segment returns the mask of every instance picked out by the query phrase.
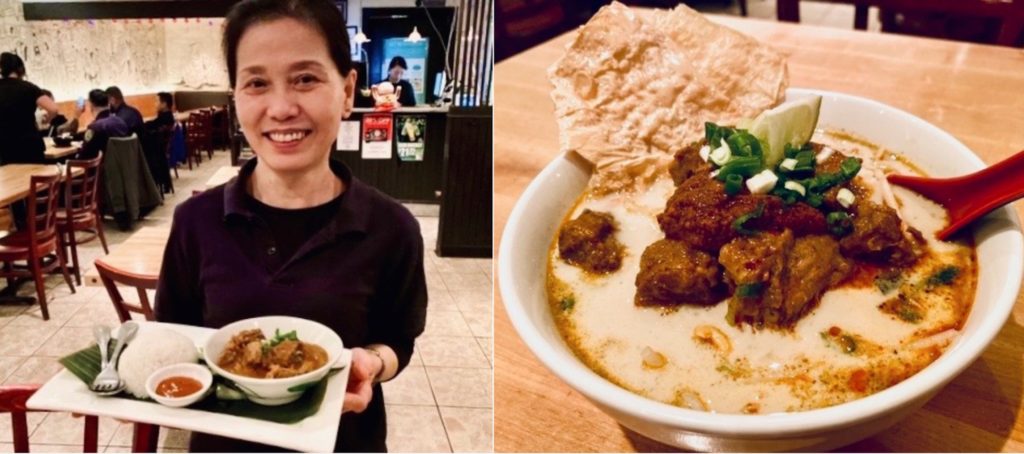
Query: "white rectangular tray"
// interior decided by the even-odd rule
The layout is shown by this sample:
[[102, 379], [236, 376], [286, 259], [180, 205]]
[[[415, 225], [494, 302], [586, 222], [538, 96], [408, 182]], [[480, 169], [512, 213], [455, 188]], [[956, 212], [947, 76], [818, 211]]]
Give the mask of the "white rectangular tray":
[[[38, 410], [65, 411], [117, 418], [135, 422], [139, 422], [218, 435], [307, 452], [330, 452], [334, 450], [349, 371], [350, 351], [346, 349], [342, 355], [342, 364], [347, 365], [329, 379], [325, 396], [317, 413], [297, 423], [285, 424], [185, 408], [170, 408], [154, 402], [97, 396], [88, 390], [86, 385], [65, 368], [38, 390], [27, 402], [28, 408]], [[198, 346], [203, 346], [208, 338], [215, 330], [207, 328], [154, 322], [140, 322], [140, 331], [157, 327], [170, 329], [189, 337]], [[273, 407], [267, 407], [270, 412]]]

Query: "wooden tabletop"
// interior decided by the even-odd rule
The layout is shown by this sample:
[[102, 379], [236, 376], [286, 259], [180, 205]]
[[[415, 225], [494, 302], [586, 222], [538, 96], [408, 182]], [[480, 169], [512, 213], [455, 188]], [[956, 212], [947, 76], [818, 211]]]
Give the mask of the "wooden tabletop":
[[57, 174], [58, 170], [56, 165], [48, 164], [9, 164], [0, 166], [0, 207], [5, 207], [18, 200], [25, 198], [29, 193], [31, 176], [36, 175], [53, 175]]
[[75, 154], [80, 150], [81, 142], [73, 142], [70, 146], [64, 147], [59, 147], [55, 145], [46, 144], [46, 149], [44, 155], [47, 160], [58, 160]]
[[206, 182], [206, 189], [210, 189], [225, 183], [238, 174], [240, 167], [230, 166], [225, 166], [218, 169]]
[[[138, 275], [155, 278], [159, 276], [163, 255], [170, 233], [170, 225], [165, 226], [142, 227], [122, 243], [111, 247], [110, 253], [97, 259], [116, 269]], [[103, 287], [98, 274], [93, 266], [84, 276], [86, 286], [94, 286]]]
[[[990, 164], [1024, 149], [1024, 54], [1022, 50], [801, 25], [712, 16], [713, 20], [728, 25], [774, 46], [789, 56], [790, 86], [831, 90], [870, 98], [913, 113], [953, 134]], [[1014, 314], [984, 355], [921, 409], [889, 430], [847, 448], [856, 451], [1019, 451], [1024, 449], [1024, 421], [1021, 409], [1024, 402], [1024, 298], [1018, 297]], [[495, 286], [496, 365], [495, 372], [495, 450], [502, 451], [656, 451], [667, 448], [624, 429], [549, 372], [523, 344], [510, 323]], [[495, 152], [495, 238], [497, 243], [516, 200], [528, 184], [558, 153], [558, 138], [546, 69], [561, 55], [571, 32], [496, 65]], [[1014, 207], [1023, 215], [1019, 202]]]

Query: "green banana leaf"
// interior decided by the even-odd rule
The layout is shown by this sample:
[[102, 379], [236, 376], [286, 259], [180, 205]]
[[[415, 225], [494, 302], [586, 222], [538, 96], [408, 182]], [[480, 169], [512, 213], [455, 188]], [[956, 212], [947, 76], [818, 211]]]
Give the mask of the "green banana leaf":
[[[320, 381], [304, 385], [297, 385], [295, 390], [306, 389], [305, 393], [297, 400], [288, 404], [277, 406], [263, 406], [247, 400], [218, 400], [215, 393], [211, 393], [204, 399], [190, 406], [193, 409], [287, 424], [296, 423], [314, 414], [318, 411], [326, 393], [328, 381], [337, 371], [332, 371]], [[98, 346], [96, 344], [59, 359], [59, 362], [74, 375], [88, 385], [99, 374], [101, 358]], [[236, 385], [223, 377], [215, 376], [214, 387], [220, 385], [238, 389]], [[111, 398], [119, 398], [137, 400], [152, 401], [148, 399], [138, 399], [125, 391]], [[341, 411], [340, 406], [337, 411]]]

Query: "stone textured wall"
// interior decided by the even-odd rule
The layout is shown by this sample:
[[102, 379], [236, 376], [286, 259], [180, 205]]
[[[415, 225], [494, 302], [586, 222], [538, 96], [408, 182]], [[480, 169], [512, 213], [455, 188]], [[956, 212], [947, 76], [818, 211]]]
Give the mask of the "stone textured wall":
[[222, 19], [162, 20], [24, 21], [21, 0], [0, 0], [0, 51], [15, 52], [25, 60], [28, 80], [53, 92], [58, 101], [75, 99], [86, 94], [90, 89], [118, 85], [126, 95], [157, 92], [163, 90], [227, 90], [227, 76], [220, 48]]

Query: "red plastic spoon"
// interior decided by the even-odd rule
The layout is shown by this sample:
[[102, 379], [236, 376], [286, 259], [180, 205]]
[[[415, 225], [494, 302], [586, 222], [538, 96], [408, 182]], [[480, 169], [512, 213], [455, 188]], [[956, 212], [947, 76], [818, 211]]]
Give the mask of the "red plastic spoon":
[[943, 206], [947, 211], [949, 218], [949, 225], [936, 235], [941, 240], [945, 240], [971, 222], [1004, 205], [1024, 197], [1024, 150], [1009, 158], [975, 173], [959, 177], [944, 179], [935, 179], [901, 175], [890, 175], [886, 178], [890, 183], [902, 186], [916, 192]]

